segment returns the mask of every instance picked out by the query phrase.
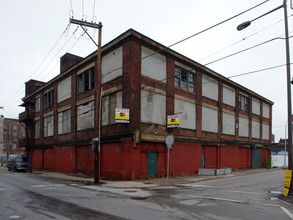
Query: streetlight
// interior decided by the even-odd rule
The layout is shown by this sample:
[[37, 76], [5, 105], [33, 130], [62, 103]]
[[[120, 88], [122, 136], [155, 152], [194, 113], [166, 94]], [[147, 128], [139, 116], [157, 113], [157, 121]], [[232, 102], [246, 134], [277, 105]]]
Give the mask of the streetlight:
[[289, 159], [288, 160], [288, 169], [292, 171], [292, 123], [289, 123], [290, 122], [292, 122], [292, 117], [291, 96], [291, 80], [290, 65], [290, 61], [289, 40], [288, 28], [287, 7], [287, 0], [283, 0], [283, 4], [268, 12], [250, 21], [247, 21], [237, 26], [237, 30], [240, 31], [244, 29], [249, 26], [252, 22], [283, 7], [284, 11], [284, 16], [285, 32], [286, 52], [286, 57], [287, 77], [287, 98], [288, 114], [288, 155]]

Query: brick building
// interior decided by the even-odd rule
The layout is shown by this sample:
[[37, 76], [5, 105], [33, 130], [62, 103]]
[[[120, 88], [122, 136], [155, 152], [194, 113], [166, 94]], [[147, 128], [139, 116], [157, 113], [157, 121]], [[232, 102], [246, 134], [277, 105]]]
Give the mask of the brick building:
[[[211, 168], [230, 167], [236, 169], [260, 167], [265, 157], [270, 155], [272, 126], [272, 102], [250, 90], [224, 77], [196, 62], [131, 29], [102, 47], [102, 82], [103, 86], [102, 97], [101, 164], [101, 176], [114, 179], [136, 179], [149, 176], [165, 176], [167, 168], [167, 153], [165, 140], [168, 135], [172, 135], [175, 141], [170, 152], [170, 175], [196, 174], [200, 167]], [[66, 53], [61, 59], [60, 74], [46, 83], [33, 80], [26, 83], [26, 94], [23, 100], [26, 111], [20, 114], [20, 120], [26, 123], [27, 136], [23, 143], [32, 159], [33, 168], [53, 170], [63, 172], [93, 174], [94, 168], [94, 155], [91, 148], [92, 140], [95, 136], [95, 122], [96, 60], [97, 52], [83, 58]], [[115, 123], [115, 108], [130, 109], [130, 123]], [[180, 127], [167, 128], [167, 115], [174, 115], [176, 112], [180, 117]]]
[[18, 119], [4, 118], [2, 115], [0, 118], [0, 162], [2, 165], [5, 161], [6, 163], [7, 155], [14, 154], [20, 154], [25, 153], [25, 148], [20, 147], [19, 142], [19, 141], [24, 139], [25, 137], [25, 131], [24, 124], [21, 124]]

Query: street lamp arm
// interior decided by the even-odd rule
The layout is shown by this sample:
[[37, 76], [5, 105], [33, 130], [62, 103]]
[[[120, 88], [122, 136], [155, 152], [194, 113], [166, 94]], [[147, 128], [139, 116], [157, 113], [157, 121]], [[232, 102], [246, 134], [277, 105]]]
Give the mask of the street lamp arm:
[[254, 20], [244, 22], [237, 26], [237, 30], [240, 31], [246, 28], [247, 27], [254, 21], [271, 13], [284, 7], [284, 4], [283, 4], [279, 6], [264, 14], [258, 17], [253, 19]]

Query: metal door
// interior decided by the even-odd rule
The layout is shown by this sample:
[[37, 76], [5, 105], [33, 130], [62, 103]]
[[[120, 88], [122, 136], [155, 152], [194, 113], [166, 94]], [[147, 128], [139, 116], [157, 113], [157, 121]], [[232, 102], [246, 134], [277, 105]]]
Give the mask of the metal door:
[[261, 167], [261, 149], [259, 148], [252, 148], [252, 169], [262, 168]]
[[157, 176], [157, 153], [148, 153], [148, 176], [155, 177]]
[[201, 154], [201, 168], [205, 168], [205, 154]]

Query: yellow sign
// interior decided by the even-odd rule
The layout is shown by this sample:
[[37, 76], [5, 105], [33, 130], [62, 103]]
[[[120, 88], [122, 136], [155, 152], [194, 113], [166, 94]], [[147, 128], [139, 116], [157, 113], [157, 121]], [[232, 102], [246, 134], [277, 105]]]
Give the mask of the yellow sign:
[[167, 118], [167, 127], [179, 127], [180, 120], [180, 116], [177, 114], [175, 115], [168, 115]]
[[288, 196], [289, 190], [290, 190], [292, 175], [292, 170], [285, 170], [285, 174], [284, 189], [283, 194], [284, 196]]
[[130, 120], [129, 113], [129, 109], [116, 108], [115, 111], [115, 122], [118, 123], [129, 123], [129, 118]]

